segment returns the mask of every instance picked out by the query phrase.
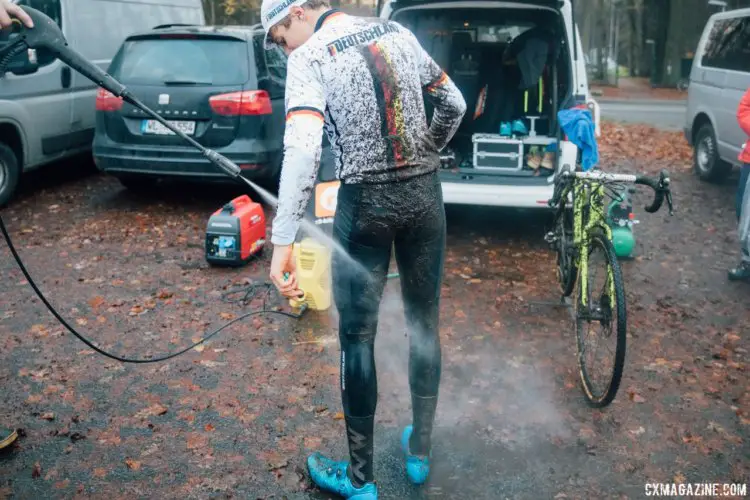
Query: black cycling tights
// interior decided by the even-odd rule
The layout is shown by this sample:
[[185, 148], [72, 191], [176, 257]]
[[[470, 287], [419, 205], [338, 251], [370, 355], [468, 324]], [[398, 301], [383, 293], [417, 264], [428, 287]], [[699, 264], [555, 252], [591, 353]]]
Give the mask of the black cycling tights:
[[339, 332], [341, 348], [341, 389], [351, 462], [349, 473], [356, 485], [372, 481], [374, 415], [377, 402], [377, 386], [374, 349], [379, 307], [387, 276], [393, 245], [399, 270], [405, 314], [410, 337], [409, 372], [414, 428], [410, 444], [411, 454], [426, 455], [429, 451], [441, 370], [441, 357], [438, 326], [440, 289], [443, 273], [446, 227], [441, 187], [437, 174], [433, 173], [390, 184], [342, 185], [339, 191], [333, 231], [335, 237], [361, 267], [354, 264], [339, 252], [334, 252], [332, 270], [335, 302], [340, 316]]

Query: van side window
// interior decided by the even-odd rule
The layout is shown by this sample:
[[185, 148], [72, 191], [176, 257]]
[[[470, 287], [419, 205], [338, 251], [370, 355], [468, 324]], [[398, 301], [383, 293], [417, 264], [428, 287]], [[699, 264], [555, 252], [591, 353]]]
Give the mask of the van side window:
[[750, 17], [741, 17], [737, 18], [717, 20], [709, 33], [701, 63], [705, 67], [746, 72], [750, 73]]
[[[58, 26], [62, 29], [62, 13], [60, 0], [19, 0], [17, 4], [30, 7], [34, 9], [38, 10], [46, 15], [56, 22]], [[37, 49], [37, 60], [40, 67], [50, 64], [56, 59], [47, 49]]]

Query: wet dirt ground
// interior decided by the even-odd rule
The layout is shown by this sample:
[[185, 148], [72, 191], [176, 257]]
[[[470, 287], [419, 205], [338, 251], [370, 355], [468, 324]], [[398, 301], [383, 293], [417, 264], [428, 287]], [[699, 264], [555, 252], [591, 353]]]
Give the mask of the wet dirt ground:
[[[552, 254], [543, 240], [547, 217], [508, 210], [451, 207], [442, 311], [443, 376], [434, 439], [433, 473], [422, 488], [408, 486], [398, 445], [400, 430], [410, 420], [407, 355], [398, 280], [391, 280], [384, 296], [376, 356], [379, 381], [375, 470], [382, 498], [568, 498], [644, 498], [647, 483], [749, 483], [750, 479], [750, 399], [748, 371], [750, 284], [727, 282], [726, 270], [738, 260], [734, 210], [736, 175], [720, 186], [697, 181], [686, 161], [631, 159], [614, 153], [604, 158], [619, 171], [671, 169], [677, 215], [644, 213], [647, 191], [636, 195], [636, 259], [622, 262], [628, 298], [628, 349], [622, 385], [614, 404], [603, 410], [588, 408], [581, 395], [575, 361], [575, 336], [567, 309], [560, 307]], [[23, 429], [16, 446], [0, 454], [0, 498], [262, 498], [315, 499], [330, 498], [312, 487], [304, 469], [306, 455], [315, 449], [344, 458], [346, 454], [339, 394], [335, 313], [311, 313], [300, 320], [257, 316], [231, 326], [201, 348], [160, 364], [124, 364], [99, 356], [61, 327], [35, 296], [3, 244], [0, 248], [0, 337], [1, 425]], [[262, 305], [260, 299], [245, 304], [228, 293], [266, 279], [270, 255], [239, 270], [210, 268], [203, 259], [203, 236], [208, 215], [237, 193], [233, 189], [172, 187], [151, 195], [134, 195], [112, 180], [77, 164], [33, 174], [18, 199], [1, 213], [30, 272], [61, 314], [99, 346], [121, 355], [142, 358], [176, 350], [231, 319]], [[289, 309], [274, 293], [268, 303]]]

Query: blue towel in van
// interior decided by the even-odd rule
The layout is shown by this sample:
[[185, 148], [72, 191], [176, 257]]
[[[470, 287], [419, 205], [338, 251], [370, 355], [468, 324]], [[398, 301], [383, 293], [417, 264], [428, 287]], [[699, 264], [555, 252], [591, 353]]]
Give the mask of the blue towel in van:
[[582, 170], [587, 171], [597, 164], [599, 160], [598, 148], [595, 137], [595, 127], [589, 109], [566, 109], [558, 112], [558, 117], [561, 128], [567, 136], [569, 140], [582, 150]]

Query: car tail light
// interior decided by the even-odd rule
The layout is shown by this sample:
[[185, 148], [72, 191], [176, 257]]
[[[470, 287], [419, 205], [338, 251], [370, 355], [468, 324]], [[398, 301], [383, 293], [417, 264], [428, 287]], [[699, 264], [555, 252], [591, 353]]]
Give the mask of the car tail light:
[[262, 90], [255, 90], [251, 91], [242, 91], [216, 95], [209, 98], [209, 102], [212, 109], [217, 114], [226, 116], [247, 115], [263, 115], [272, 113], [270, 98], [267, 92]]
[[95, 106], [97, 111], [106, 111], [104, 112], [118, 111], [123, 107], [123, 100], [105, 89], [99, 87], [96, 97], [96, 104]]

